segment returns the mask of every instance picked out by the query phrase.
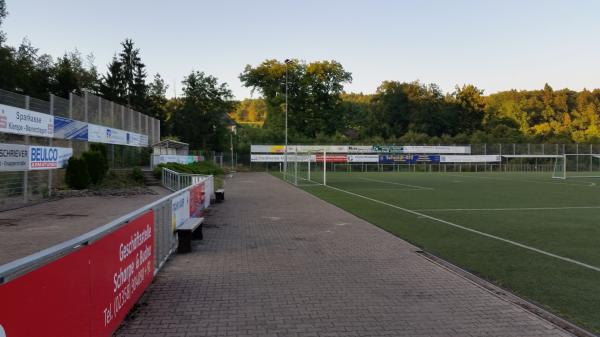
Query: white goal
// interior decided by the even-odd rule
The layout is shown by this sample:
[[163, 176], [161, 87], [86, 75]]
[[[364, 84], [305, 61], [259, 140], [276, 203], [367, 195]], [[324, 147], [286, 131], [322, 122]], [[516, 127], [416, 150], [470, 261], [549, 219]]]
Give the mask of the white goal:
[[557, 158], [554, 168], [553, 178], [559, 179], [578, 178], [600, 178], [600, 154], [565, 154]]
[[284, 172], [284, 176], [287, 181], [297, 186], [303, 186], [326, 185], [327, 177], [327, 166], [328, 164], [326, 151], [315, 150], [317, 151], [303, 152], [291, 152], [287, 154], [287, 172]]

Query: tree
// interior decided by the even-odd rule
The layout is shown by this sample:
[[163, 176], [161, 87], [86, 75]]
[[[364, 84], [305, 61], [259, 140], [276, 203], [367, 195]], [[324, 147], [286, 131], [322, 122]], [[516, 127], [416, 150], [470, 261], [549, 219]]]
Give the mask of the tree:
[[162, 130], [166, 130], [167, 111], [166, 108], [167, 101], [166, 94], [168, 87], [165, 83], [159, 73], [155, 74], [153, 82], [149, 84], [147, 90], [148, 94], [147, 99], [147, 109], [144, 111], [149, 115], [160, 120]]
[[[5, 0], [0, 0], [0, 27], [1, 27], [4, 20], [8, 14], [6, 7], [6, 3]], [[5, 36], [3, 32], [1, 30], [0, 32], [0, 46], [2, 46], [2, 44], [5, 40]]]
[[180, 108], [174, 112], [173, 119], [173, 133], [180, 136], [183, 141], [190, 143], [192, 148], [201, 148], [205, 150], [223, 150], [225, 146], [224, 141], [224, 137], [226, 133], [225, 122], [226, 114], [233, 109], [232, 93], [225, 83], [219, 83], [217, 78], [198, 71], [194, 71], [183, 79], [183, 93], [182, 104]]
[[93, 55], [88, 55], [88, 66], [84, 66], [81, 54], [76, 50], [73, 52], [64, 54], [63, 57], [59, 57], [53, 67], [51, 82], [51, 92], [62, 97], [68, 97], [69, 93], [75, 93], [80, 95], [85, 91], [95, 93], [99, 91], [99, 81], [97, 72], [93, 62]]
[[470, 133], [481, 128], [485, 109], [485, 103], [482, 94], [484, 92], [473, 85], [469, 84], [461, 87], [456, 86], [455, 92], [452, 95], [457, 106], [455, 118], [456, 118], [453, 122], [453, 132], [458, 133], [463, 132]]
[[101, 87], [101, 92], [103, 97], [109, 100], [119, 103], [124, 103], [124, 98], [126, 94], [126, 89], [124, 86], [125, 81], [124, 80], [122, 70], [122, 63], [114, 55], [112, 60], [108, 66], [108, 70], [107, 74], [103, 76]]
[[288, 84], [288, 121], [290, 133], [303, 137], [313, 138], [319, 133], [330, 135], [334, 134], [338, 126], [339, 119], [337, 115], [344, 83], [352, 81], [351, 73], [345, 71], [342, 65], [335, 61], [320, 61], [307, 64], [298, 60], [290, 60], [287, 64], [276, 60], [267, 60], [255, 67], [248, 65], [240, 76], [240, 79], [244, 85], [260, 92], [265, 100], [268, 108], [266, 127], [283, 130], [284, 124], [286, 81], [286, 69]]

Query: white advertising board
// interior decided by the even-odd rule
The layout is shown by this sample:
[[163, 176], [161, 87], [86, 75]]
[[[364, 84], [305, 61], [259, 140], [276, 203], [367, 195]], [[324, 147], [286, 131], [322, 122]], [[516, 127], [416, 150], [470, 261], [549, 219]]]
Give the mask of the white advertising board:
[[66, 167], [69, 159], [73, 154], [72, 148], [37, 146], [29, 146], [29, 157], [28, 166], [29, 170], [44, 170], [62, 168]]
[[91, 142], [104, 143], [109, 144], [128, 145], [127, 138], [128, 140], [127, 132], [119, 129], [109, 128], [109, 127], [92, 124], [88, 124], [88, 141]]
[[352, 145], [348, 146], [348, 153], [373, 153], [373, 146], [367, 145]]
[[0, 105], [0, 132], [51, 138], [53, 137], [54, 127], [54, 117], [51, 115], [1, 104]]
[[493, 162], [501, 162], [501, 155], [440, 155], [440, 163], [472, 163]]
[[190, 205], [189, 207], [190, 194], [188, 190], [182, 194], [172, 199], [172, 228], [174, 229], [180, 226], [187, 221], [190, 217]]
[[366, 155], [362, 154], [360, 155], [349, 155], [347, 156], [348, 160], [348, 162], [352, 162], [371, 163], [378, 163], [379, 161], [379, 155]]
[[470, 146], [401, 146], [401, 153], [427, 154], [470, 154], [471, 150]]
[[[321, 152], [325, 151], [329, 153], [348, 153], [349, 147], [344, 145], [288, 145], [287, 150], [288, 153], [303, 152]], [[285, 153], [285, 145], [251, 145], [251, 153]]]
[[[251, 154], [251, 162], [277, 162], [281, 163], [285, 161], [285, 155], [281, 154], [273, 154], [275, 155], [267, 154]], [[316, 155], [301, 155], [287, 154], [287, 162], [316, 162]]]
[[28, 170], [29, 166], [28, 163], [29, 158], [28, 154], [29, 152], [29, 148], [27, 145], [7, 144], [0, 144], [0, 171], [23, 171]]

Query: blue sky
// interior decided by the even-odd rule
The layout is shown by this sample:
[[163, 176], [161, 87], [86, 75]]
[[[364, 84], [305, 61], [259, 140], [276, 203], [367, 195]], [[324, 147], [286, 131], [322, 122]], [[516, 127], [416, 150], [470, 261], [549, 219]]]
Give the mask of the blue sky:
[[329, 0], [313, 1], [259, 1], [107, 0], [99, 1], [53, 0], [6, 0], [10, 14], [2, 28], [8, 35], [8, 44], [17, 45], [26, 36], [43, 52], [58, 56], [75, 48], [84, 54], [93, 53], [100, 71], [105, 72], [106, 66], [124, 38], [131, 37], [139, 47], [150, 74], [160, 72], [171, 87], [169, 94], [173, 94], [174, 82], [180, 92], [182, 77], [192, 70], [204, 71], [228, 83], [237, 98], [250, 97], [250, 90], [241, 85], [238, 76], [246, 64], [255, 65], [266, 59], [300, 58], [307, 61], [335, 59], [353, 74], [353, 83], [345, 87], [347, 91], [372, 93], [383, 80], [411, 81], [418, 79], [427, 83], [437, 83], [445, 91], [452, 91], [456, 84], [472, 83], [490, 93], [511, 88], [524, 89], [541, 88], [546, 81], [555, 88], [569, 87], [575, 89], [600, 87], [600, 1], [509, 0], [497, 1], [474, 0], [352, 1]]

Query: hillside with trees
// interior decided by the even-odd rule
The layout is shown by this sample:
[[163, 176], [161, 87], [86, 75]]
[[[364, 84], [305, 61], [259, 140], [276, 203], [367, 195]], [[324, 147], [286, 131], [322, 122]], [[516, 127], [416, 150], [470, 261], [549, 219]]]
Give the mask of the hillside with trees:
[[452, 144], [465, 143], [541, 143], [600, 143], [600, 89], [576, 91], [567, 88], [555, 90], [548, 84], [538, 90], [510, 90], [488, 94], [473, 84], [460, 84], [451, 92], [443, 92], [437, 85], [413, 81], [384, 80], [374, 93], [349, 93], [343, 87], [352, 82], [352, 73], [336, 60], [321, 60], [309, 62], [293, 59], [287, 63], [270, 58], [257, 65], [247, 65], [238, 76], [242, 84], [260, 97], [235, 101], [227, 84], [204, 72], [193, 71], [183, 78], [183, 96], [170, 98], [166, 96], [168, 86], [160, 74], [148, 75], [141, 51], [131, 39], [125, 38], [106, 67], [97, 68], [92, 54], [85, 56], [75, 50], [56, 57], [43, 53], [25, 38], [18, 47], [6, 45], [6, 37], [1, 26], [8, 13], [5, 0], [0, 0], [0, 88], [46, 100], [49, 93], [66, 98], [70, 93], [81, 95], [88, 92], [129, 107], [161, 120], [161, 135], [190, 143], [193, 148], [208, 151], [225, 151], [229, 143], [225, 114], [239, 122], [238, 131], [234, 139], [235, 147], [244, 153], [252, 143], [282, 143], [284, 139], [284, 117], [287, 68], [289, 113], [289, 142], [294, 143], [404, 143]]

